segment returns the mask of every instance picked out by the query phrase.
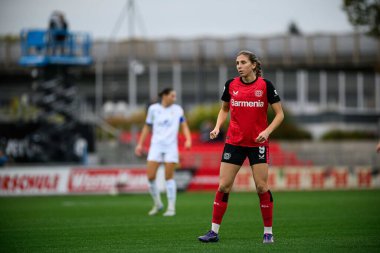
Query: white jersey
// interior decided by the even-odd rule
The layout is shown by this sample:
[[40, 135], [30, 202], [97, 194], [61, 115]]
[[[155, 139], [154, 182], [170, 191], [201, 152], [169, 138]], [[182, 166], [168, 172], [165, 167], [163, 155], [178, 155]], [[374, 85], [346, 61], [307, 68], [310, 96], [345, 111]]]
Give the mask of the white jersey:
[[182, 107], [176, 104], [172, 104], [172, 105], [168, 107], [163, 107], [160, 103], [156, 103], [149, 106], [146, 120], [146, 124], [152, 126], [152, 133], [151, 145], [157, 145], [171, 146], [178, 147], [178, 132], [180, 123], [184, 122], [184, 113]]

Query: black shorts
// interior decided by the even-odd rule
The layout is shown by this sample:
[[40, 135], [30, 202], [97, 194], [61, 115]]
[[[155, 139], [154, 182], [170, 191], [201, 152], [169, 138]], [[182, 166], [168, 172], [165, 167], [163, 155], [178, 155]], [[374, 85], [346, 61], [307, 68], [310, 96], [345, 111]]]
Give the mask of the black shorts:
[[250, 165], [250, 166], [261, 163], [268, 163], [269, 157], [269, 153], [268, 146], [253, 147], [249, 147], [237, 146], [229, 144], [226, 143], [224, 149], [222, 157], [222, 162], [229, 163], [241, 166], [244, 162], [247, 157], [248, 157]]

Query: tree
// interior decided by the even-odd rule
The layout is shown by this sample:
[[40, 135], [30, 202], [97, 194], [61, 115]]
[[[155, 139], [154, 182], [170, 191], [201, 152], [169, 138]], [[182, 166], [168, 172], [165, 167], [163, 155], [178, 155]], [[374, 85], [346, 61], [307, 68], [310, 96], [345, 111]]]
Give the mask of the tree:
[[380, 38], [380, 0], [343, 0], [343, 8], [346, 12], [349, 20], [351, 24], [358, 28], [362, 27], [370, 35]]

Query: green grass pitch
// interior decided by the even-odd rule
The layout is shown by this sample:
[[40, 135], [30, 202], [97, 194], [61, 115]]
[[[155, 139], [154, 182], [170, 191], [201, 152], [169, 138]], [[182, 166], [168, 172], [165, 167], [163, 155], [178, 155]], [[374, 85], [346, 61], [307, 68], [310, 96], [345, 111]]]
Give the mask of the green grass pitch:
[[220, 230], [220, 242], [211, 244], [201, 244], [196, 238], [209, 230], [214, 193], [178, 193], [177, 210], [177, 217], [150, 216], [146, 215], [152, 204], [149, 195], [89, 196], [68, 196], [0, 198], [0, 252], [173, 252], [327, 252], [380, 252], [380, 190], [364, 191], [279, 192], [275, 192], [274, 227], [275, 243], [271, 245], [262, 245], [262, 224], [257, 195], [253, 193], [231, 193], [229, 205]]

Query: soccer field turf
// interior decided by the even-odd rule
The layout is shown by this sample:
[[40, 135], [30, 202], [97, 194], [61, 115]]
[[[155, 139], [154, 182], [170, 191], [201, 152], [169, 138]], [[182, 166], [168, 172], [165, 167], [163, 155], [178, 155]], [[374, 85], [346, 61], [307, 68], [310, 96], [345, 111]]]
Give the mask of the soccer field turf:
[[216, 243], [202, 244], [196, 238], [210, 229], [210, 223], [214, 193], [178, 193], [177, 210], [177, 217], [149, 217], [147, 213], [151, 207], [151, 201], [149, 195], [91, 196], [16, 197], [12, 198], [0, 198], [0, 252], [210, 252], [380, 252], [380, 190], [366, 191], [283, 192], [275, 192], [274, 227], [275, 243], [271, 245], [262, 245], [262, 224], [257, 195], [253, 193], [231, 193], [228, 208], [220, 230], [220, 241]]

